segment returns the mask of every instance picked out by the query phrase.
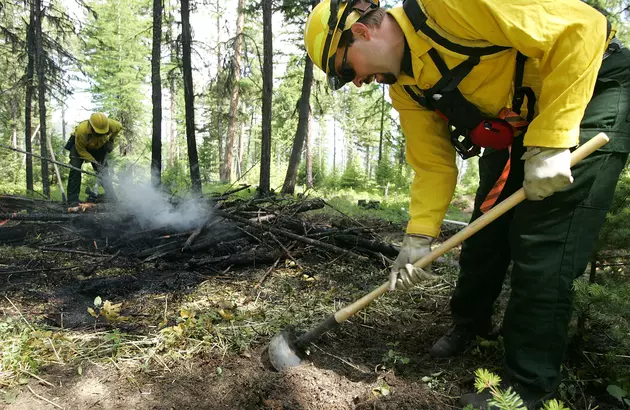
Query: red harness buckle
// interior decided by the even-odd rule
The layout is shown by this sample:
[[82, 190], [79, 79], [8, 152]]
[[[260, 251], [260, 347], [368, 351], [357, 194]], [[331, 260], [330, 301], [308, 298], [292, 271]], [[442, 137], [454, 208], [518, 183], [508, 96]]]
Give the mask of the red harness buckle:
[[503, 120], [499, 119], [494, 119], [490, 120], [485, 120], [470, 131], [470, 135], [472, 142], [476, 145], [486, 148], [491, 148], [499, 150], [504, 149], [512, 145], [514, 138], [514, 129], [510, 124]]

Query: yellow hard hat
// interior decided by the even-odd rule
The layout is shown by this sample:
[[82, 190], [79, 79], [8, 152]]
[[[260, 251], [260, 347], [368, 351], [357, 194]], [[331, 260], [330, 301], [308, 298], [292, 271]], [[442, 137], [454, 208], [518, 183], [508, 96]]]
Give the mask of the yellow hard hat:
[[89, 122], [95, 132], [99, 134], [105, 134], [109, 132], [109, 123], [107, 115], [101, 112], [97, 112], [90, 115]]
[[379, 0], [323, 0], [311, 12], [305, 24], [304, 34], [305, 48], [313, 63], [326, 73], [329, 86], [335, 90], [340, 88], [348, 82], [336, 73], [334, 64], [337, 49], [342, 33], [350, 28], [361, 16], [369, 11], [378, 7]]

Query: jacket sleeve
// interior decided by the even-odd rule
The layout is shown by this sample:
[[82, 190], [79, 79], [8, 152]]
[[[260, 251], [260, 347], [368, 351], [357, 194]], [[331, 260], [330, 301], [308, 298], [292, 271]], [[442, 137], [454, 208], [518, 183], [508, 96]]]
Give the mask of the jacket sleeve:
[[114, 143], [116, 138], [122, 129], [122, 125], [120, 122], [113, 120], [109, 120], [110, 131], [109, 140], [113, 143]]
[[467, 0], [465, 6], [458, 0], [417, 0], [424, 3], [427, 13], [443, 29], [457, 36], [468, 39], [485, 40], [497, 45], [513, 47], [525, 55], [540, 60], [540, 78], [542, 86], [538, 101], [539, 114], [530, 125], [523, 145], [559, 148], [573, 147], [579, 140], [579, 126], [587, 105], [592, 95], [606, 45], [607, 25], [605, 17], [596, 10], [581, 1], [573, 0]]
[[75, 129], [75, 146], [76, 150], [80, 157], [87, 161], [96, 162], [95, 158], [87, 151], [87, 145], [86, 147], [87, 139], [87, 134], [82, 130], [80, 126]]
[[408, 95], [401, 85], [392, 85], [389, 89], [394, 108], [399, 112], [401, 126], [406, 139], [406, 153], [407, 161], [413, 169], [415, 173], [411, 187], [410, 218], [407, 228], [407, 234], [422, 234], [436, 237], [439, 233], [441, 224], [453, 195], [457, 178], [457, 169], [455, 161], [455, 151], [449, 140], [445, 122], [435, 113], [422, 107]]

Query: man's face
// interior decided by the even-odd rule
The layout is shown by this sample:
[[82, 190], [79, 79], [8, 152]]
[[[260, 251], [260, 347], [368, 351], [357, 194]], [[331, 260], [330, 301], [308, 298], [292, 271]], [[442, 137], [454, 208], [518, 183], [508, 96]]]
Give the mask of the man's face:
[[359, 88], [364, 84], [369, 84], [375, 80], [379, 83], [384, 84], [393, 84], [398, 80], [394, 72], [382, 70], [384, 65], [382, 61], [371, 61], [378, 58], [375, 54], [368, 49], [370, 45], [367, 41], [354, 41], [348, 46], [337, 50], [337, 56], [336, 71], [345, 81], [352, 82]]

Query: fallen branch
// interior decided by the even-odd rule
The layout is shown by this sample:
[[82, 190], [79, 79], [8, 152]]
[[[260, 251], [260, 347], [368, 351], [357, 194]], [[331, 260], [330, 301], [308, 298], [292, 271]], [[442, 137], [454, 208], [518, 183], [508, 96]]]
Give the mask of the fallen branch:
[[57, 408], [62, 409], [64, 409], [65, 408], [40, 395], [34, 392], [32, 388], [31, 387], [27, 385], [27, 387], [32, 394], [36, 397], [52, 405]]
[[66, 164], [47, 158], [40, 156], [36, 154], [30, 153], [17, 148], [10, 147], [0, 143], [0, 147], [8, 149], [14, 151], [39, 158], [52, 163], [68, 168], [72, 169], [79, 172], [98, 177], [97, 173], [82, 170], [82, 169]]
[[244, 218], [239, 217], [220, 210], [214, 210], [218, 215], [226, 219], [230, 219], [264, 231], [269, 231], [304, 243], [331, 251], [335, 253], [350, 256], [360, 260], [368, 260], [368, 258], [350, 251], [316, 240], [308, 238], [280, 229], [261, 225]]
[[84, 276], [89, 276], [93, 274], [96, 269], [100, 266], [106, 265], [116, 258], [120, 254], [121, 250], [118, 250], [116, 253], [106, 260], [104, 261], [99, 262], [95, 264], [90, 268], [84, 272]]
[[8, 219], [12, 220], [27, 221], [64, 221], [71, 220], [82, 217], [82, 214], [40, 214], [36, 213], [30, 214], [4, 213], [0, 215], [0, 220]]
[[69, 253], [95, 257], [106, 257], [110, 255], [89, 252], [77, 250], [61, 248], [42, 247], [38, 248], [38, 249], [44, 252], [56, 252]]
[[10, 271], [0, 272], [0, 275], [5, 275], [18, 274], [29, 273], [44, 272], [59, 271], [76, 269], [81, 267], [83, 266], [69, 266], [71, 267], [51, 268], [47, 268], [33, 269], [17, 271]]
[[269, 277], [271, 273], [277, 266], [279, 262], [282, 258], [282, 254], [281, 256], [277, 258], [273, 265], [269, 267], [265, 273], [255, 286], [250, 290], [250, 292], [249, 296], [253, 298], [256, 292], [260, 287], [265, 280]]
[[267, 248], [263, 249], [249, 249], [244, 252], [215, 257], [195, 258], [188, 261], [188, 266], [192, 268], [204, 265], [213, 265], [213, 268], [220, 269], [224, 266], [233, 266], [254, 265], [257, 263], [267, 264], [282, 256], [281, 252], [277, 251], [271, 251]]
[[204, 223], [191, 234], [185, 243], [181, 250], [183, 252], [189, 251], [192, 244], [195, 240], [201, 233], [206, 226], [209, 228], [217, 223], [219, 221], [215, 221], [211, 223], [209, 223], [211, 218], [213, 218], [212, 216], [208, 216]]

